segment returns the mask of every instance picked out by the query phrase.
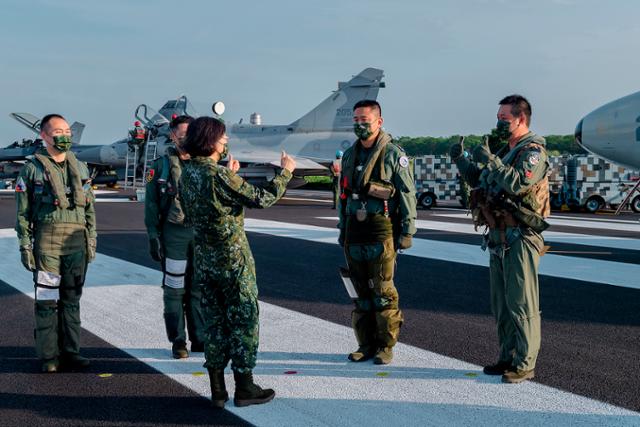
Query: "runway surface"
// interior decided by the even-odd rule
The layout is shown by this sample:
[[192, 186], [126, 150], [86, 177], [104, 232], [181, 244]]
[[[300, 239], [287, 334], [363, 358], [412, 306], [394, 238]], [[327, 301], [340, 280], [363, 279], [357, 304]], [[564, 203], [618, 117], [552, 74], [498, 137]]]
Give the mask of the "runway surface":
[[[356, 347], [349, 325], [351, 306], [336, 271], [345, 262], [337, 240], [336, 213], [330, 209], [329, 193], [290, 190], [284, 200], [271, 209], [247, 211], [246, 227], [256, 262], [261, 304], [261, 346], [256, 374], [258, 382], [277, 390], [276, 400], [269, 405], [213, 411], [207, 405], [209, 390], [201, 352], [185, 360], [173, 360], [164, 334], [159, 267], [148, 257], [142, 205], [112, 193], [101, 194], [97, 209], [99, 230], [98, 259], [90, 265], [82, 307], [84, 354], [93, 359], [91, 370], [81, 373], [39, 374], [33, 346], [33, 290], [30, 274], [21, 267], [14, 231], [15, 205], [9, 197], [0, 199], [0, 294], [3, 303], [0, 348], [0, 425], [8, 425], [266, 425], [502, 425], [520, 423], [535, 425], [640, 425], [640, 396], [638, 384], [640, 345], [640, 215], [620, 216], [559, 214], [551, 217], [552, 227], [545, 235], [552, 251], [541, 260], [540, 286], [543, 340], [534, 382], [518, 385], [502, 385], [498, 378], [482, 375], [481, 366], [495, 361], [497, 344], [488, 299], [488, 256], [478, 248], [479, 238], [463, 210], [443, 208], [419, 212], [418, 231], [412, 248], [399, 256], [396, 279], [405, 320], [394, 363], [388, 366], [348, 363], [345, 355]], [[233, 390], [230, 372], [226, 381]]]

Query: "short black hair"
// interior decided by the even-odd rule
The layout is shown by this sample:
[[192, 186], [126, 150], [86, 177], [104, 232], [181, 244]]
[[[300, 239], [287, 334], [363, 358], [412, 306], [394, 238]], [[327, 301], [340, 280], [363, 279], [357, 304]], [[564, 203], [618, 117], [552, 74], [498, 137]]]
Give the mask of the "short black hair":
[[203, 116], [192, 121], [188, 128], [187, 133], [186, 140], [182, 147], [191, 157], [209, 157], [214, 151], [214, 144], [223, 137], [226, 131], [226, 127], [224, 123], [212, 117]]
[[377, 111], [380, 117], [382, 117], [381, 108], [380, 104], [375, 100], [372, 100], [367, 99], [359, 101], [354, 105], [353, 110], [354, 111], [358, 108], [367, 108], [365, 107], [371, 108]]
[[43, 117], [40, 122], [40, 130], [44, 132], [45, 128], [52, 119], [57, 118], [62, 119], [66, 121], [66, 120], [62, 115], [53, 113], [54, 114], [48, 114]]
[[511, 105], [511, 112], [513, 116], [518, 116], [523, 113], [525, 114], [527, 126], [531, 125], [530, 124], [532, 112], [531, 106], [529, 102], [526, 98], [522, 96], [517, 94], [513, 94], [506, 97], [502, 99], [499, 103], [499, 105]]
[[194, 120], [194, 118], [188, 115], [180, 115], [172, 119], [169, 126], [171, 130], [175, 130], [180, 124], [191, 124]]

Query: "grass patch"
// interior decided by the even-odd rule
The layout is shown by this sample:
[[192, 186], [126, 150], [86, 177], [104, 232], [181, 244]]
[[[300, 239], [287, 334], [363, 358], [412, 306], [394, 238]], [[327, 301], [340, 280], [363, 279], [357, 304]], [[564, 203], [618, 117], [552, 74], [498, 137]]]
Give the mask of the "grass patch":
[[303, 178], [307, 181], [303, 188], [309, 189], [324, 190], [331, 191], [332, 183], [332, 178], [328, 176], [307, 176]]

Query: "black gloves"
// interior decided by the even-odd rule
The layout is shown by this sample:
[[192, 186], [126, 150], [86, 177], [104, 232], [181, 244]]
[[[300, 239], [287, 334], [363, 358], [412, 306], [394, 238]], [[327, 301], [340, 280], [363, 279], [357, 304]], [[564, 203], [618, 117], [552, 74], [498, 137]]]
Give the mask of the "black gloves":
[[163, 250], [161, 242], [159, 237], [149, 239], [150, 255], [151, 257], [154, 261], [161, 262], [162, 259], [164, 254], [163, 255]]
[[493, 158], [493, 154], [492, 154], [488, 144], [488, 139], [489, 138], [485, 137], [483, 144], [479, 144], [473, 151], [473, 160], [477, 163], [488, 164], [491, 159]]
[[463, 156], [464, 152], [464, 145], [463, 147], [464, 138], [465, 137], [461, 136], [458, 142], [451, 145], [449, 150], [449, 154], [452, 160], [455, 161], [461, 157]]

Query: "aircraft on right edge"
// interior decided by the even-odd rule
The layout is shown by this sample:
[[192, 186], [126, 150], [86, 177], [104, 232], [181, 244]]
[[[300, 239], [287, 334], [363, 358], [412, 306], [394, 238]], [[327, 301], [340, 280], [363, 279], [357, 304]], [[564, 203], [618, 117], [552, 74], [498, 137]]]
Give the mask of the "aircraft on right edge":
[[[635, 170], [640, 170], [640, 91], [607, 103], [583, 117], [576, 126], [575, 135], [576, 140], [582, 147], [596, 155], [619, 165]], [[635, 196], [635, 192], [640, 192], [640, 179], [630, 191], [616, 210], [617, 215], [628, 202], [631, 202], [631, 208], [636, 212], [640, 212], [640, 195]]]
[[590, 113], [580, 120], [576, 127], [575, 134], [576, 141], [586, 150], [614, 163], [635, 170], [640, 170], [640, 91], [603, 105]]

